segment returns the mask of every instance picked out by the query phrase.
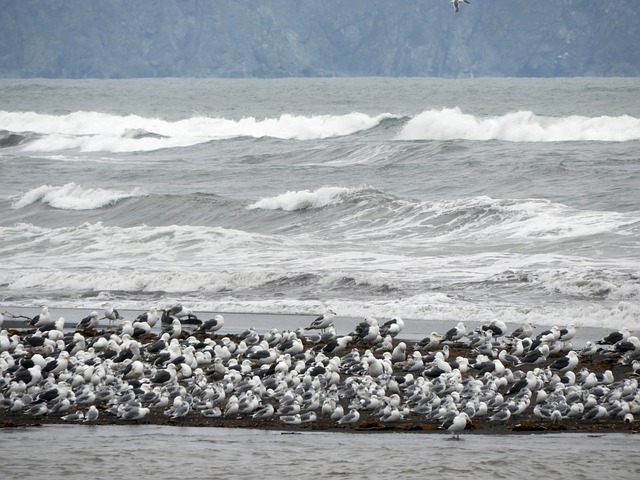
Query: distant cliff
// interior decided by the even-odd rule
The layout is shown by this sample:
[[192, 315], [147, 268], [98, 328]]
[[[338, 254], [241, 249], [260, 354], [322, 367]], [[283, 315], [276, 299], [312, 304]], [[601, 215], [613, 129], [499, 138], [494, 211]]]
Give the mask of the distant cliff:
[[99, 78], [180, 76], [199, 77], [365, 76], [640, 76], [640, 0], [473, 0], [456, 14], [448, 0], [35, 0], [0, 0], [0, 77], [22, 77]]

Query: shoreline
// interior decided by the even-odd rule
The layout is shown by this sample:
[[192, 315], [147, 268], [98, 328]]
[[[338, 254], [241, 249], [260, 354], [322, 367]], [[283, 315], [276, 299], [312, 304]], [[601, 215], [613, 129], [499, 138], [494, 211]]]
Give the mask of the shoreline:
[[[87, 353], [99, 338], [119, 338], [113, 331], [100, 330], [68, 331], [67, 338], [81, 335], [88, 346], [72, 356], [69, 367], [48, 381], [42, 380], [18, 394], [13, 393], [9, 378], [21, 367], [4, 368], [0, 391], [3, 401], [0, 411], [0, 428], [32, 427], [49, 424], [126, 425], [132, 424], [277, 430], [286, 433], [325, 431], [334, 432], [366, 432], [449, 433], [438, 428], [446, 415], [414, 400], [419, 395], [416, 385], [429, 394], [433, 405], [444, 405], [455, 410], [469, 408], [466, 390], [471, 382], [496, 382], [495, 393], [502, 399], [488, 402], [489, 412], [473, 417], [463, 434], [578, 433], [596, 434], [611, 433], [637, 433], [639, 424], [634, 419], [626, 421], [619, 412], [592, 419], [576, 416], [553, 420], [534, 414], [539, 389], [549, 396], [562, 392], [563, 399], [581, 388], [575, 380], [569, 385], [564, 384], [564, 372], [551, 371], [548, 366], [568, 353], [562, 349], [535, 365], [510, 365], [506, 373], [482, 372], [469, 367], [434, 374], [429, 371], [440, 361], [434, 358], [447, 350], [447, 364], [453, 365], [461, 359], [476, 359], [479, 354], [467, 344], [467, 338], [441, 344], [431, 351], [420, 348], [417, 341], [405, 338], [403, 330], [386, 349], [366, 341], [353, 341], [342, 351], [330, 354], [321, 353], [328, 341], [311, 342], [300, 335], [304, 349], [290, 356], [293, 366], [278, 369], [284, 379], [277, 388], [298, 396], [300, 405], [316, 395], [324, 397], [334, 396], [345, 413], [357, 403], [360, 417], [356, 423], [339, 425], [320, 404], [301, 412], [314, 412], [313, 419], [308, 422], [281, 412], [262, 419], [252, 417], [258, 406], [246, 413], [224, 415], [233, 397], [240, 398], [251, 389], [246, 386], [257, 378], [265, 384], [274, 376], [277, 362], [260, 362], [246, 352], [267, 338], [267, 330], [243, 353], [230, 356], [225, 362], [225, 371], [214, 368], [216, 354], [191, 369], [184, 367], [184, 376], [166, 384], [154, 384], [151, 377], [160, 370], [168, 370], [168, 363], [155, 365], [147, 349], [160, 338], [159, 332], [148, 333], [136, 339], [138, 353], [117, 362], [95, 351]], [[582, 358], [574, 371], [585, 369], [596, 374], [612, 371], [613, 379], [600, 382], [589, 394], [597, 390], [598, 402], [609, 406], [624, 397], [611, 393], [630, 384], [634, 387], [633, 395], [625, 394], [625, 401], [636, 413], [640, 412], [640, 394], [637, 390], [637, 374], [631, 366], [619, 363], [623, 355], [607, 350]], [[109, 399], [71, 403], [64, 415], [79, 411], [86, 413], [92, 404], [98, 409], [99, 417], [91, 421], [65, 422], [60, 414], [27, 414], [38, 401], [37, 395], [57, 382], [73, 386], [66, 397], [76, 399], [87, 391], [97, 392], [101, 387], [114, 389]], [[248, 339], [241, 333], [227, 333], [229, 320], [225, 314], [225, 326], [214, 334], [194, 333], [194, 327], [186, 326], [176, 338], [183, 354], [186, 349], [213, 352], [216, 345], [239, 345]], [[139, 397], [150, 390], [165, 391], [166, 401], [158, 406], [149, 405], [149, 413], [138, 419], [118, 418], [119, 397], [132, 390]], [[41, 334], [22, 321], [22, 328], [8, 328], [6, 320], [3, 328], [9, 337], [19, 337], [26, 358], [45, 354], [44, 346], [28, 347], [27, 339]], [[406, 344], [406, 359], [393, 363], [391, 372], [372, 376], [373, 358], [382, 361], [390, 357], [390, 351], [402, 343]], [[508, 392], [514, 381], [513, 372], [521, 372], [521, 377], [534, 370], [545, 382], [534, 391]], [[373, 397], [387, 400], [395, 394], [395, 405], [405, 409], [395, 418], [382, 420], [382, 407], [368, 407], [367, 402]], [[527, 407], [505, 421], [488, 419], [518, 398], [526, 398]], [[262, 385], [255, 390], [261, 394], [260, 406], [272, 405], [275, 411], [285, 403], [283, 399]], [[194, 400], [204, 388], [217, 389], [221, 384], [229, 391], [217, 402]], [[177, 397], [189, 398], [192, 403], [184, 417], [169, 413]], [[138, 358], [145, 364], [145, 373], [127, 379], [122, 374]], [[98, 368], [109, 369], [110, 380], [77, 377]], [[31, 394], [31, 403], [11, 412], [9, 399]], [[407, 367], [417, 351], [427, 361], [421, 370]], [[374, 394], [354, 393], [349, 386], [370, 387]], [[493, 340], [494, 346], [509, 348], [509, 341], [502, 337]], [[292, 323], [309, 322], [309, 317], [289, 316]], [[204, 416], [203, 412], [217, 407], [221, 410], [212, 417]], [[370, 359], [353, 363], [349, 356]], [[275, 348], [284, 351], [286, 346], [280, 342]], [[582, 396], [577, 403], [586, 402], [586, 392]], [[337, 364], [340, 369], [337, 376], [332, 370]], [[474, 403], [486, 404], [473, 395]]]
[[[265, 313], [225, 311], [194, 311], [195, 316], [203, 320], [207, 320], [217, 314], [222, 314], [225, 319], [224, 333], [233, 334], [238, 334], [247, 329], [254, 328], [258, 333], [263, 334], [274, 327], [280, 330], [294, 330], [305, 327], [319, 314], [287, 313]], [[452, 321], [433, 318], [404, 318], [405, 327], [399, 336], [401, 340], [418, 341], [435, 332], [443, 333], [452, 326]], [[58, 318], [60, 315], [66, 319], [65, 331], [72, 331], [77, 322], [93, 310], [87, 308], [50, 308], [52, 317]], [[609, 330], [597, 327], [586, 327], [582, 326], [577, 331], [576, 335], [572, 341], [575, 347], [582, 347], [588, 341], [604, 336]], [[363, 318], [338, 315], [334, 322], [338, 335], [347, 335], [353, 326], [360, 322]], [[0, 305], [0, 311], [9, 311], [13, 314], [31, 318], [40, 312], [40, 307], [25, 307], [6, 305]], [[134, 309], [118, 309], [124, 319], [132, 320], [147, 311]], [[4, 328], [10, 327], [21, 328], [25, 326], [24, 319], [16, 321], [5, 317]], [[470, 330], [480, 327], [483, 323], [474, 321], [464, 321]], [[109, 323], [105, 320], [101, 320], [99, 328], [107, 328]], [[550, 326], [536, 325], [536, 331], [546, 330]], [[381, 323], [389, 318], [378, 318]], [[94, 310], [101, 311], [97, 306]], [[513, 324], [514, 329], [519, 325]], [[157, 327], [153, 331], [160, 331]]]
[[[398, 433], [428, 434], [450, 436], [448, 432], [438, 428], [438, 424], [421, 423], [417, 420], [409, 420], [393, 425], [384, 425], [374, 421], [353, 427], [339, 427], [335, 425], [316, 421], [316, 425], [287, 425], [282, 423], [241, 419], [219, 419], [215, 421], [190, 419], [186, 420], [170, 420], [163, 416], [161, 410], [150, 414], [144, 420], [134, 421], [127, 421], [116, 418], [102, 418], [92, 423], [69, 423], [53, 418], [34, 419], [25, 415], [7, 415], [5, 411], [0, 413], [0, 429], [29, 428], [37, 428], [49, 425], [63, 425], [79, 427], [106, 426], [134, 426], [143, 425], [175, 427], [250, 429], [281, 432], [281, 435], [326, 432], [352, 434], [385, 433], [391, 434]], [[549, 423], [540, 423], [538, 419], [531, 418], [532, 423], [526, 422], [498, 424], [480, 423], [464, 430], [461, 436], [472, 435], [540, 435], [569, 433], [573, 434], [596, 435], [619, 433], [634, 435], [640, 433], [640, 427], [613, 421], [605, 421], [597, 423], [576, 422], [572, 424], [560, 425]]]

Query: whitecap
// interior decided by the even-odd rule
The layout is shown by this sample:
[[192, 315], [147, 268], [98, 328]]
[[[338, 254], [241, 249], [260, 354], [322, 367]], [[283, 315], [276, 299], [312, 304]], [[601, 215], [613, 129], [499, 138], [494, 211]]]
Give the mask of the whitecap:
[[94, 112], [77, 111], [64, 115], [48, 115], [31, 112], [14, 112], [0, 111], [0, 123], [7, 129], [17, 132], [35, 132], [39, 137], [24, 146], [23, 150], [31, 152], [48, 152], [65, 150], [121, 152], [149, 151], [166, 148], [185, 147], [217, 140], [241, 137], [261, 138], [266, 137], [288, 140], [308, 140], [347, 136], [376, 127], [385, 119], [397, 117], [389, 113], [373, 115], [357, 112], [340, 115], [299, 115], [283, 114], [278, 117], [260, 118], [249, 116], [237, 119], [196, 116], [174, 121], [130, 115], [125, 116]]
[[457, 139], [485, 141], [490, 140], [501, 140], [515, 142], [593, 141], [611, 141], [620, 142], [640, 139], [640, 119], [628, 115], [589, 117], [575, 115], [564, 117], [555, 117], [541, 116], [529, 111], [510, 112], [503, 115], [483, 117], [464, 113], [458, 107], [424, 111], [411, 119], [397, 136], [397, 140], [453, 140]]
[[137, 187], [130, 192], [97, 188], [86, 188], [72, 182], [61, 186], [42, 185], [25, 193], [12, 204], [12, 208], [19, 209], [35, 203], [39, 201], [53, 208], [67, 210], [89, 210], [101, 208], [114, 204], [121, 199], [135, 197], [145, 196], [147, 194], [143, 190]]
[[343, 201], [345, 196], [359, 190], [345, 187], [335, 187], [325, 186], [313, 191], [307, 190], [289, 191], [283, 194], [273, 197], [264, 198], [248, 206], [248, 209], [276, 210], [291, 211], [303, 210], [313, 208], [321, 208], [330, 205], [339, 203]]

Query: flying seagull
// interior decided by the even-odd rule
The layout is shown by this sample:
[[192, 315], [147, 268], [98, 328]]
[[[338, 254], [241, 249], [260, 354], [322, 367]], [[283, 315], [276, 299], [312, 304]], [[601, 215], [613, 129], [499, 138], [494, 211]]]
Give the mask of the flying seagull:
[[[453, 5], [454, 9], [456, 13], [459, 12], [459, 8], [460, 0], [451, 0], [451, 2]], [[469, 4], [471, 3], [467, 0], [463, 0], [461, 1], [467, 4]]]

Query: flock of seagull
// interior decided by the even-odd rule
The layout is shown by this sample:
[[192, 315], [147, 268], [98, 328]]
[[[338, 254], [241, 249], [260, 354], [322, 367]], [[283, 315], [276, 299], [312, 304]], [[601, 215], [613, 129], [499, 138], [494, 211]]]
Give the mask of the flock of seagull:
[[[9, 415], [54, 416], [68, 422], [95, 422], [101, 414], [125, 420], [142, 420], [154, 411], [173, 419], [196, 417], [266, 420], [278, 424], [301, 425], [323, 419], [331, 425], [357, 426], [369, 421], [390, 424], [407, 421], [441, 426], [456, 438], [473, 421], [504, 422], [533, 414], [539, 422], [560, 423], [569, 419], [592, 421], [607, 418], [632, 423], [640, 408], [640, 395], [637, 377], [640, 372], [640, 341], [625, 328], [574, 351], [571, 342], [577, 327], [554, 327], [534, 335], [534, 327], [527, 322], [509, 333], [503, 321], [495, 320], [469, 331], [462, 321], [442, 334], [435, 332], [415, 343], [398, 339], [405, 323], [398, 317], [382, 323], [368, 316], [347, 335], [337, 336], [334, 322], [336, 313], [329, 309], [306, 327], [291, 331], [270, 330], [261, 335], [251, 328], [237, 335], [223, 335], [224, 318], [221, 314], [204, 321], [180, 305], [165, 309], [154, 308], [132, 320], [126, 320], [108, 304], [101, 316], [96, 311], [81, 319], [73, 329], [65, 328], [65, 318], [54, 319], [46, 306], [21, 329], [0, 329], [0, 410]], [[624, 378], [614, 378], [612, 370], [590, 371], [586, 360], [596, 358], [627, 369]], [[97, 331], [101, 320], [109, 320], [110, 327]], [[0, 312], [0, 328], [5, 317]]]

